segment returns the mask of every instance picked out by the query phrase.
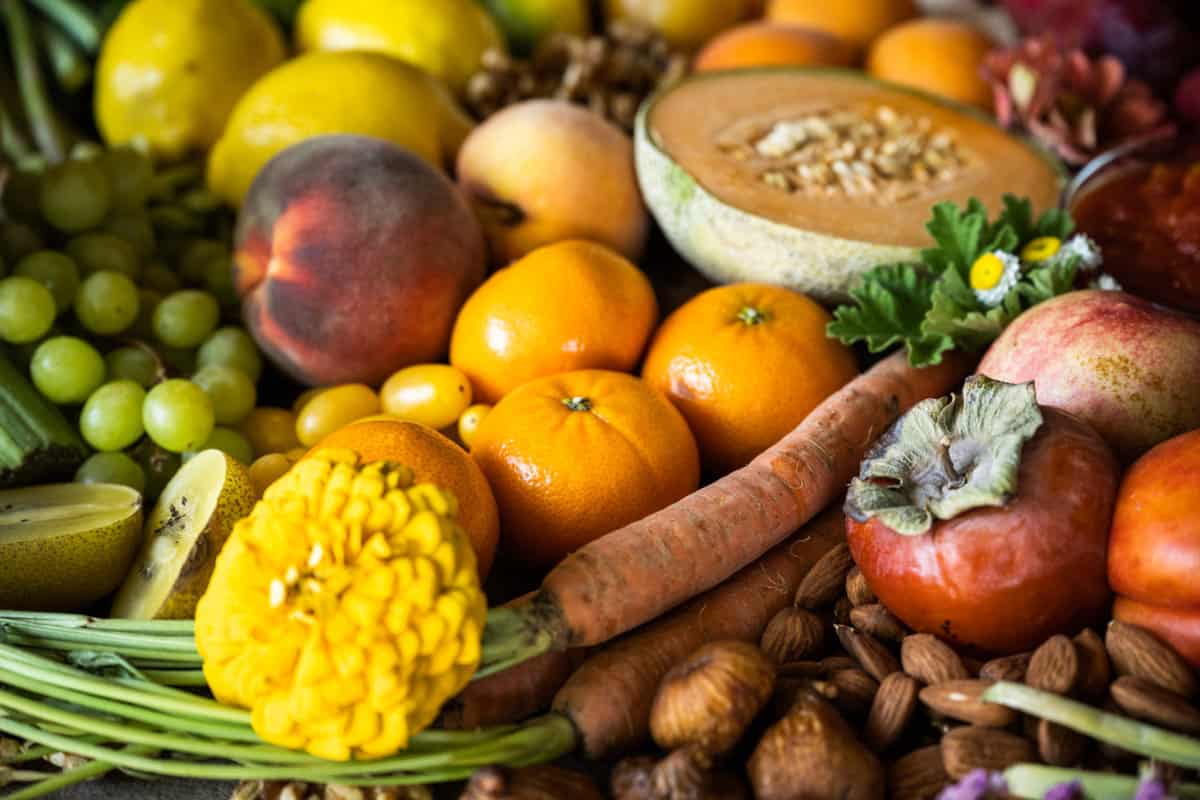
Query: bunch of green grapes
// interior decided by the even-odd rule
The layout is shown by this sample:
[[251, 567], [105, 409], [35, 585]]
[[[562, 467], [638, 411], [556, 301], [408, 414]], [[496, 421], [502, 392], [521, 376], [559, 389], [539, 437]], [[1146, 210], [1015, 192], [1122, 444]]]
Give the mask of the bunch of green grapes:
[[135, 149], [81, 149], [61, 165], [15, 172], [0, 193], [0, 339], [9, 344], [38, 391], [77, 420], [82, 437], [95, 452], [80, 468], [76, 480], [123, 483], [154, 497], [188, 454], [215, 446], [247, 464], [254, 458], [251, 445], [237, 427], [255, 407], [262, 359], [251, 337], [238, 324], [230, 251], [231, 215], [202, 187], [199, 167], [187, 165], [156, 172], [149, 160]]

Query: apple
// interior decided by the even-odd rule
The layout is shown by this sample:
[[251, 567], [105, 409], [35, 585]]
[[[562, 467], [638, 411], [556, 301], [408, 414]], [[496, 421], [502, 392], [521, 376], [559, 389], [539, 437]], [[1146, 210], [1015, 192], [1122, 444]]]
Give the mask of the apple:
[[1132, 461], [1158, 443], [1200, 426], [1200, 321], [1121, 292], [1083, 291], [1066, 294], [1035, 306], [1012, 323], [991, 346], [979, 364], [979, 373], [1006, 382], [1034, 381], [1039, 403], [1075, 414], [1095, 428], [1126, 462]]

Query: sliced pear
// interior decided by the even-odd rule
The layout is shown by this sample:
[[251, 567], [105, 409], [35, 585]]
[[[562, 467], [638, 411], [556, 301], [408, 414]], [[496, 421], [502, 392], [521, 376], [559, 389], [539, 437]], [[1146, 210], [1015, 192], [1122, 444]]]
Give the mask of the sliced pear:
[[112, 611], [114, 617], [134, 619], [190, 619], [210, 580], [215, 560], [236, 522], [250, 513], [258, 496], [245, 467], [219, 450], [211, 449], [199, 453], [187, 461], [167, 484], [147, 519], [141, 552], [116, 596]]
[[26, 610], [59, 611], [80, 611], [114, 590], [124, 577], [142, 538], [142, 495], [129, 487], [111, 484], [80, 484], [68, 483], [0, 491], [0, 608]]

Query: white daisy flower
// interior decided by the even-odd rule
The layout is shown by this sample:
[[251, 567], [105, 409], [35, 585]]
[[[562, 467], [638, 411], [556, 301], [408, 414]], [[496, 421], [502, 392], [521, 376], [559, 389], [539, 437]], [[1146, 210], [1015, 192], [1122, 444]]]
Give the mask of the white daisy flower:
[[1089, 284], [1089, 288], [1107, 291], [1122, 291], [1123, 287], [1114, 277], [1107, 273], [1101, 273]]
[[1080, 272], [1094, 272], [1103, 264], [1103, 257], [1100, 249], [1094, 240], [1083, 234], [1076, 234], [1065, 242], [1054, 256], [1056, 260], [1077, 256], [1079, 260], [1077, 266]]
[[1019, 258], [1014, 254], [998, 250], [981, 255], [972, 266], [969, 275], [970, 286], [981, 303], [990, 307], [999, 305], [1020, 280], [1021, 272], [1021, 263]]

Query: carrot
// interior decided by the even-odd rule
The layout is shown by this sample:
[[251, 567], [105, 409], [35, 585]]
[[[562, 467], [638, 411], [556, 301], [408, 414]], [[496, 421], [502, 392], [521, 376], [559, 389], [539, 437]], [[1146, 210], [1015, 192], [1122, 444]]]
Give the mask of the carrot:
[[793, 537], [725, 582], [667, 616], [601, 650], [583, 663], [554, 698], [554, 710], [570, 718], [586, 756], [599, 759], [642, 745], [648, 736], [650, 710], [657, 687], [668, 670], [705, 643], [726, 638], [757, 642], [770, 619], [791, 602], [796, 589], [816, 560], [845, 537], [845, 522], [839, 504], [819, 516]]
[[470, 730], [482, 727], [517, 723], [549, 708], [556, 692], [561, 688], [579, 662], [582, 655], [580, 650], [550, 651], [513, 667], [471, 683], [462, 692], [443, 707], [439, 720], [440, 727], [452, 730]]
[[534, 626], [549, 640], [549, 649], [599, 644], [643, 624], [722, 581], [766, 552], [832, 502], [856, 473], [868, 447], [899, 415], [921, 400], [946, 393], [959, 384], [969, 369], [966, 359], [951, 356], [941, 366], [919, 369], [909, 366], [903, 351], [884, 359], [827, 399], [791, 432], [749, 464], [666, 508], [599, 538], [568, 557], [548, 574], [528, 611]]

